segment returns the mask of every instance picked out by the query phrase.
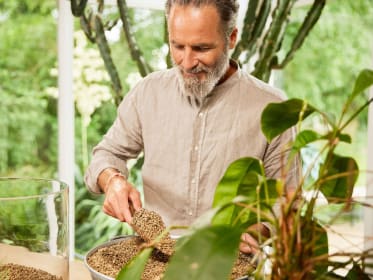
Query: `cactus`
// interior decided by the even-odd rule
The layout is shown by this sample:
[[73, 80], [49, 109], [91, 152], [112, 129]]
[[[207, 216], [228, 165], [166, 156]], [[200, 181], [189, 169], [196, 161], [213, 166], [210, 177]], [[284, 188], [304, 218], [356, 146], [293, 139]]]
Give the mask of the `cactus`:
[[[296, 0], [249, 0], [242, 31], [242, 36], [231, 56], [241, 64], [246, 64], [255, 58], [255, 64], [251, 74], [262, 80], [267, 82], [273, 69], [283, 69], [291, 60], [321, 16], [326, 0], [314, 0], [308, 11], [306, 16], [297, 33], [292, 40], [291, 46], [289, 50], [284, 50], [283, 43], [284, 35]], [[121, 95], [121, 85], [117, 71], [110, 54], [110, 48], [105, 37], [104, 29], [109, 29], [108, 25], [101, 22], [101, 15], [104, 9], [104, 0], [97, 0], [98, 6], [97, 11], [90, 11], [87, 16], [85, 13], [87, 0], [71, 0], [71, 9], [74, 16], [80, 17], [81, 27], [90, 41], [97, 43], [113, 84], [116, 103]], [[153, 71], [145, 59], [133, 33], [130, 19], [128, 15], [128, 7], [125, 0], [117, 0], [117, 6], [122, 24], [124, 33], [129, 47], [132, 59], [136, 62], [140, 75], [145, 76]], [[278, 54], [280, 52], [286, 53], [285, 58], [279, 63]], [[164, 29], [165, 30], [164, 43], [168, 42], [166, 19]], [[168, 68], [172, 66], [169, 52], [166, 58]], [[96, 28], [91, 28], [93, 24]], [[272, 4], [276, 4], [273, 8]]]
[[259, 57], [255, 65], [255, 68], [252, 74], [257, 77], [263, 80], [268, 81], [270, 72], [273, 61], [275, 59], [276, 55], [280, 48], [288, 21], [291, 10], [296, 0], [279, 0], [276, 7], [272, 13], [272, 20], [269, 28], [263, 40], [263, 42], [259, 49]]
[[107, 70], [111, 79], [113, 88], [115, 93], [114, 98], [116, 104], [118, 105], [122, 99], [122, 88], [120, 79], [112, 58], [110, 48], [105, 36], [103, 24], [99, 15], [97, 13], [94, 17], [94, 24], [96, 36], [95, 41], [97, 44]]
[[256, 47], [261, 36], [271, 8], [271, 1], [263, 0], [257, 1], [259, 0], [251, 0], [248, 5], [247, 12], [244, 20], [244, 24], [242, 32], [242, 36], [243, 40], [240, 40], [237, 45], [232, 56], [233, 58], [237, 60], [243, 52], [246, 52], [245, 57], [240, 61], [242, 64], [247, 63], [255, 51], [255, 47]]
[[77, 0], [71, 0], [71, 10], [73, 15], [79, 17], [83, 14], [84, 10], [88, 0], [83, 0], [79, 1]]
[[295, 51], [299, 49], [313, 27], [317, 22], [321, 15], [321, 14], [326, 2], [326, 0], [316, 0], [309, 11], [297, 34], [293, 40], [291, 48], [288, 52], [283, 61], [278, 65], [273, 67], [279, 68], [283, 69], [292, 58], [293, 58]]
[[148, 63], [145, 60], [140, 49], [137, 44], [136, 40], [131, 31], [131, 25], [129, 19], [128, 12], [128, 8], [125, 0], [117, 0], [117, 4], [119, 9], [121, 19], [123, 24], [123, 28], [126, 38], [131, 54], [132, 59], [137, 62], [137, 65], [140, 73], [143, 77], [152, 72], [152, 70]]

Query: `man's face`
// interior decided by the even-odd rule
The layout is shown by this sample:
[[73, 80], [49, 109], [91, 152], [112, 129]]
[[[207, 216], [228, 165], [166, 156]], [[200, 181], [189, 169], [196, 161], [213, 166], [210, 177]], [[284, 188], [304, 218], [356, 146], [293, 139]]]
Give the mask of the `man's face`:
[[179, 69], [179, 79], [186, 92], [200, 98], [202, 98], [212, 91], [215, 86], [226, 72], [229, 65], [229, 60], [228, 49], [233, 48], [235, 41], [235, 36], [231, 35], [228, 42], [224, 37], [221, 28], [219, 16], [215, 7], [210, 5], [199, 7], [174, 5], [171, 10], [168, 21], [170, 49], [173, 62]]

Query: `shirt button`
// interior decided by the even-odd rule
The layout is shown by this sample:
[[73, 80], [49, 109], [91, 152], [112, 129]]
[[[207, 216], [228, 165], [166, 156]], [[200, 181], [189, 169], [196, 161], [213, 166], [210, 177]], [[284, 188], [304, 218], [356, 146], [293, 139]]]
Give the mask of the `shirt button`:
[[193, 214], [191, 210], [189, 210], [188, 213], [189, 216], [192, 216]]
[[204, 116], [203, 115], [203, 113], [201, 112], [197, 115], [200, 117]]
[[195, 146], [194, 149], [196, 151], [198, 151], [198, 146]]
[[196, 182], [197, 181], [193, 178], [191, 181], [192, 184], [195, 184]]

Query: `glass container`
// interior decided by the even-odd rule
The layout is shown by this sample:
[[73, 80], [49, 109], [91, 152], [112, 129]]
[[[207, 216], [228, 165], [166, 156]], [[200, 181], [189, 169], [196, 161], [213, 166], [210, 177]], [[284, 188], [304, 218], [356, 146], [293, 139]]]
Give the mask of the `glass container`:
[[[60, 181], [47, 179], [27, 178], [4, 178], [0, 177], [0, 279], [27, 279], [21, 274], [27, 274], [28, 279], [45, 279], [68, 280], [69, 276], [68, 231], [68, 186], [64, 183]], [[29, 275], [35, 274], [35, 278]]]

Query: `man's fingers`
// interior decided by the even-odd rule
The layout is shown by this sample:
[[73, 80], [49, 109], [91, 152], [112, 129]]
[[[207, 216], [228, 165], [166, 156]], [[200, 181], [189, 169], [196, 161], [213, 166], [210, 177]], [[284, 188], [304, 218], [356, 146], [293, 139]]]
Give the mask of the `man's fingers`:
[[112, 211], [111, 210], [111, 209], [106, 206], [105, 207], [105, 203], [102, 208], [103, 212], [108, 215], [112, 217], [116, 218], [116, 217]]
[[123, 222], [126, 222], [125, 214], [121, 210], [117, 203], [113, 204], [110, 201], [106, 200], [105, 201], [103, 207], [103, 211], [107, 214]]
[[243, 233], [241, 237], [242, 242], [240, 243], [239, 248], [240, 251], [247, 254], [254, 254], [258, 252], [258, 248], [259, 249], [257, 240], [247, 233]]
[[129, 184], [114, 184], [106, 193], [105, 199], [103, 207], [104, 212], [113, 217], [123, 222], [132, 223], [132, 215], [129, 203], [132, 203], [136, 211], [141, 208], [141, 201], [139, 192]]
[[137, 190], [133, 189], [134, 190], [129, 193], [129, 198], [130, 204], [131, 202], [135, 211], [140, 210], [142, 208], [142, 204], [140, 194]]
[[123, 202], [122, 214], [123, 215], [126, 222], [130, 224], [132, 223], [132, 215], [130, 211], [128, 203], [127, 203], [126, 207]]

